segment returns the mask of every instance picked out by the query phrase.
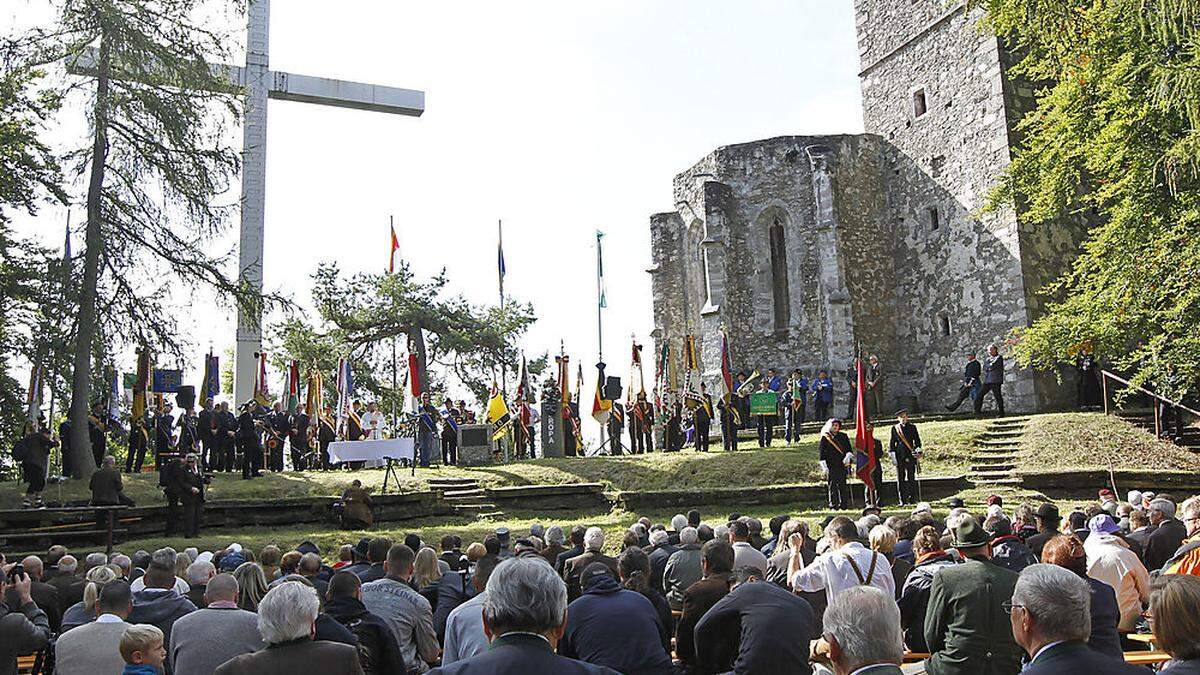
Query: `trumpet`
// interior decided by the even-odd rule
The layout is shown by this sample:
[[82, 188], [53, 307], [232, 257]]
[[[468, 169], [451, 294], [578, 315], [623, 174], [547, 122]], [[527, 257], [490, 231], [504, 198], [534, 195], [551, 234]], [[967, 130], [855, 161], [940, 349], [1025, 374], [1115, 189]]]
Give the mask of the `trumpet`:
[[753, 382], [761, 376], [759, 371], [755, 369], [745, 382], [738, 386], [734, 393], [739, 396], [744, 396], [753, 384]]

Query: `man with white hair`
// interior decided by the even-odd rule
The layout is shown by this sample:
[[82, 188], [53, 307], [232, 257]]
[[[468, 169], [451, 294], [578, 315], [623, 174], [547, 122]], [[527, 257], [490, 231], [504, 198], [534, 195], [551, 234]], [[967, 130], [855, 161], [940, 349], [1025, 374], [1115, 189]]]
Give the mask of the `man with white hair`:
[[70, 554], [65, 554], [59, 559], [56, 574], [45, 582], [54, 587], [57, 591], [59, 603], [59, 609], [64, 612], [69, 607], [82, 600], [86, 580], [81, 575], [77, 574], [78, 566], [78, 560]]
[[669, 533], [670, 543], [676, 547], [679, 543], [680, 534], [684, 528], [688, 527], [688, 522], [687, 517], [683, 514], [677, 514], [671, 518], [671, 530]]
[[831, 601], [824, 614], [823, 636], [828, 646], [828, 653], [835, 675], [900, 675], [904, 648], [899, 609], [892, 597], [880, 589], [867, 586], [858, 586], [844, 591]]
[[452, 675], [524, 675], [547, 673], [571, 675], [616, 675], [614, 670], [557, 655], [555, 650], [564, 633], [567, 614], [567, 590], [563, 582], [544, 561], [533, 558], [512, 558], [499, 564], [489, 578], [486, 586], [487, 598], [483, 605], [482, 615], [484, 631], [491, 643], [488, 650], [475, 656], [429, 671], [433, 673]]
[[671, 609], [677, 611], [682, 609], [684, 591], [703, 577], [701, 548], [697, 528], [686, 526], [680, 532], [680, 545], [668, 559], [664, 567], [661, 588], [665, 594]]
[[1163, 496], [1158, 496], [1150, 502], [1148, 511], [1151, 524], [1155, 528], [1148, 538], [1148, 542], [1144, 554], [1144, 561], [1146, 568], [1154, 570], [1161, 569], [1167, 561], [1171, 559], [1188, 535], [1186, 525], [1176, 518], [1176, 504]]
[[652, 588], [659, 589], [663, 588], [663, 578], [667, 562], [678, 549], [670, 543], [669, 533], [663, 529], [657, 529], [650, 532], [649, 537], [649, 547], [647, 551], [651, 567], [650, 583]]
[[1162, 568], [1162, 574], [1185, 574], [1200, 575], [1200, 496], [1194, 496], [1182, 502], [1181, 509], [1182, 521], [1185, 525], [1188, 537], [1185, 542], [1165, 564]]
[[235, 657], [214, 670], [216, 675], [257, 675], [263, 673], [307, 672], [337, 675], [363, 675], [356, 648], [342, 643], [313, 640], [319, 603], [315, 590], [311, 587], [300, 583], [286, 583], [269, 590], [259, 603], [257, 621], [259, 633], [269, 648]]
[[1146, 670], [1092, 650], [1087, 644], [1091, 629], [1090, 602], [1090, 588], [1084, 580], [1063, 567], [1040, 563], [1024, 568], [1015, 586], [1011, 602], [1006, 604], [1014, 639], [1031, 658], [1029, 664], [1021, 671], [1023, 675], [1133, 675]]
[[565, 540], [565, 535], [560, 525], [554, 525], [546, 529], [545, 536], [545, 545], [539, 553], [545, 559], [553, 566], [561, 553], [567, 550], [564, 544]]
[[617, 560], [602, 553], [605, 537], [603, 530], [594, 526], [588, 528], [584, 535], [584, 553], [566, 561], [563, 568], [563, 579], [567, 582], [568, 598], [572, 601], [581, 595], [580, 579], [584, 569], [592, 562], [601, 562], [608, 566], [615, 577], [619, 579], [619, 570]]

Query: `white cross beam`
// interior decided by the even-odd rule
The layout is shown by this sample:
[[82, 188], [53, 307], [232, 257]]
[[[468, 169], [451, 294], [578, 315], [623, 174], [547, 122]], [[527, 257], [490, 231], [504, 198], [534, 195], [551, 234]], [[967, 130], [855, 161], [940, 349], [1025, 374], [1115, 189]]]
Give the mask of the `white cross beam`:
[[[420, 91], [295, 74], [269, 70], [269, 0], [252, 0], [248, 7], [248, 30], [246, 63], [244, 67], [219, 64], [211, 65], [214, 72], [225, 72], [232, 87], [244, 91], [245, 99], [241, 212], [239, 247], [239, 278], [261, 294], [263, 286], [263, 267], [265, 192], [267, 99], [276, 99], [410, 116], [420, 116], [425, 110], [424, 92]], [[255, 354], [261, 350], [261, 316], [239, 310], [235, 360], [234, 394], [236, 405], [252, 398], [256, 369]], [[69, 73], [94, 76], [99, 53], [92, 47], [68, 64]]]

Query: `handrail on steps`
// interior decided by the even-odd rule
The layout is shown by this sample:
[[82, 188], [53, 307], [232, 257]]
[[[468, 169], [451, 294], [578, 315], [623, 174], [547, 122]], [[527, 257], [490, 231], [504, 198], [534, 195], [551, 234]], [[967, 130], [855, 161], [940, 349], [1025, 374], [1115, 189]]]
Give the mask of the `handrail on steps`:
[[[1180, 401], [1174, 401], [1131, 382], [1105, 369], [1101, 369], [1103, 393], [1104, 413], [1109, 415], [1108, 379], [1112, 379], [1129, 387], [1137, 390], [1157, 400], [1188, 412], [1200, 418], [1200, 412], [1185, 405]], [[1155, 436], [1161, 435], [1161, 422], [1158, 404], [1153, 406]]]

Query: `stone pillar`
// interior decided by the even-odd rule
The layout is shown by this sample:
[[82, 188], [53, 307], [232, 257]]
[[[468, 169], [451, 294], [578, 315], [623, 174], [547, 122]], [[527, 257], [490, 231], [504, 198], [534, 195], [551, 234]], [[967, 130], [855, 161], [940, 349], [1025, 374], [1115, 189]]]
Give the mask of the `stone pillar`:
[[819, 291], [822, 302], [825, 357], [832, 374], [841, 372], [853, 357], [855, 340], [851, 297], [847, 287], [841, 259], [838, 228], [834, 214], [834, 202], [829, 163], [834, 150], [822, 145], [811, 145], [804, 148], [810, 161], [816, 217], [816, 233]]
[[[263, 286], [263, 270], [267, 104], [269, 85], [269, 0], [252, 0], [248, 7], [248, 26], [245, 92], [244, 130], [239, 251], [239, 280], [255, 292], [261, 293]], [[239, 307], [235, 353], [234, 386], [235, 403], [239, 404], [252, 398], [256, 370], [255, 355], [261, 348], [261, 311], [249, 312]]]

